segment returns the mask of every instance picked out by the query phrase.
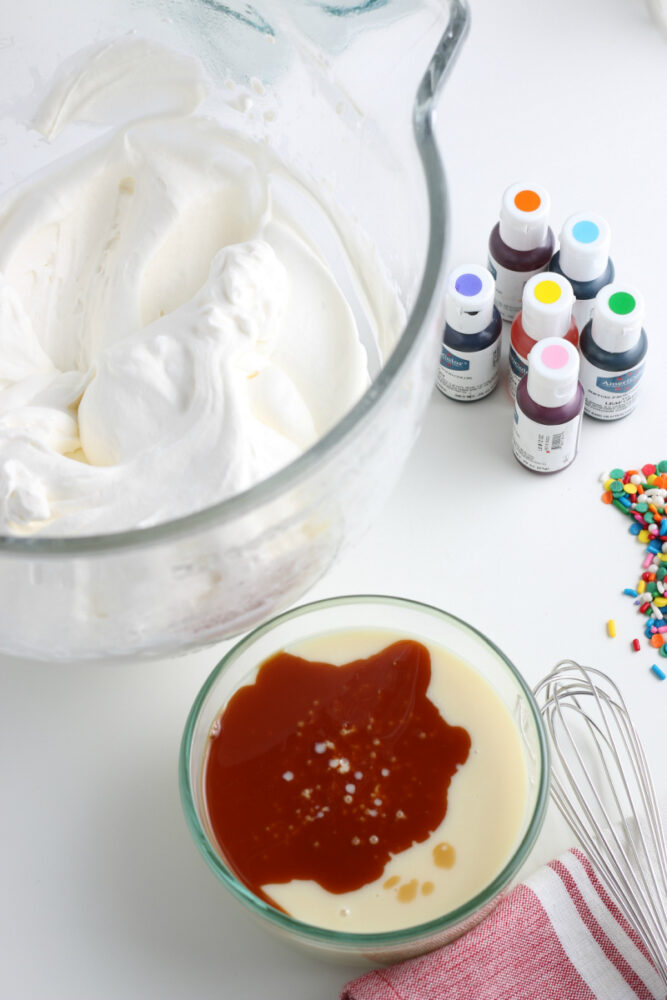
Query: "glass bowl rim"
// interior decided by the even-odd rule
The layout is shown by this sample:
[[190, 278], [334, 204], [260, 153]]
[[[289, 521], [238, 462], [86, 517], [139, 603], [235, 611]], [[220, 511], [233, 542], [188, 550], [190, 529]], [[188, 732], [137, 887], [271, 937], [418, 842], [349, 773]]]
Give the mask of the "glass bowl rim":
[[0, 536], [0, 553], [20, 557], [84, 555], [135, 549], [183, 537], [200, 530], [228, 523], [238, 516], [247, 515], [294, 487], [342, 448], [356, 428], [366, 420], [379, 403], [396, 384], [404, 363], [425, 335], [430, 315], [436, 307], [438, 289], [442, 284], [448, 233], [446, 225], [448, 218], [446, 187], [442, 162], [433, 133], [432, 122], [436, 99], [468, 28], [468, 11], [466, 0], [449, 0], [449, 18], [432, 58], [426, 69], [413, 106], [413, 136], [422, 164], [429, 219], [429, 227], [424, 268], [416, 298], [403, 330], [391, 353], [373, 381], [356, 403], [328, 432], [303, 453], [278, 471], [243, 491], [198, 511], [154, 525], [112, 533], [62, 537]]
[[[461, 923], [488, 904], [506, 887], [525, 861], [542, 827], [548, 802], [550, 778], [550, 752], [543, 720], [532, 691], [519, 671], [492, 640], [466, 621], [431, 604], [402, 597], [378, 594], [348, 594], [305, 603], [282, 613], [255, 628], [235, 644], [216, 664], [198, 693], [187, 718], [179, 752], [179, 784], [182, 807], [189, 830], [204, 860], [234, 897], [246, 905], [248, 911], [266, 919], [270, 924], [297, 937], [306, 938], [315, 943], [368, 950], [378, 947], [407, 944], [416, 939], [446, 930]], [[469, 900], [445, 914], [426, 922], [395, 930], [369, 933], [340, 931], [315, 926], [296, 919], [260, 900], [225, 868], [202, 827], [193, 799], [189, 777], [192, 740], [201, 709], [209, 693], [224, 670], [258, 639], [284, 622], [332, 607], [372, 603], [402, 606], [446, 621], [488, 647], [494, 653], [523, 694], [535, 724], [540, 751], [539, 784], [536, 801], [525, 832], [506, 864], [491, 882]]]

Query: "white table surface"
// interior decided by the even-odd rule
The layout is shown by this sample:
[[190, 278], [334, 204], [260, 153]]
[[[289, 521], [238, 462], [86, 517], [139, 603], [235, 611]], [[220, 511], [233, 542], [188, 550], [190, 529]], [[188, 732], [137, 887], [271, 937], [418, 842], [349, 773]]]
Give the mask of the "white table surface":
[[[600, 503], [599, 472], [667, 458], [667, 253], [667, 44], [649, 20], [641, 0], [472, 1], [472, 30], [441, 102], [439, 122], [452, 199], [451, 265], [481, 261], [504, 187], [518, 178], [534, 180], [550, 190], [555, 227], [576, 210], [598, 210], [611, 224], [617, 276], [640, 285], [646, 296], [650, 353], [638, 409], [629, 419], [608, 425], [586, 420], [575, 465], [555, 477], [532, 476], [511, 457], [511, 404], [502, 388], [483, 403], [455, 404], [433, 391], [423, 430], [398, 487], [370, 532], [309, 595], [311, 599], [349, 592], [392, 592], [439, 605], [484, 630], [534, 683], [564, 656], [604, 668], [617, 680], [633, 711], [661, 794], [667, 793], [667, 686], [649, 673], [652, 652], [629, 650], [640, 623], [622, 587], [636, 583], [642, 551], [619, 512]], [[65, 664], [50, 668], [0, 659], [0, 997], [10, 1000], [92, 1000], [209, 997], [331, 1000], [356, 969], [326, 965], [296, 952], [256, 927], [208, 872], [186, 829], [177, 792], [177, 755], [185, 718], [198, 689], [226, 646], [167, 661], [94, 668]], [[570, 836], [552, 813], [528, 868], [568, 846]], [[617, 621], [618, 638], [607, 638], [605, 622]]]

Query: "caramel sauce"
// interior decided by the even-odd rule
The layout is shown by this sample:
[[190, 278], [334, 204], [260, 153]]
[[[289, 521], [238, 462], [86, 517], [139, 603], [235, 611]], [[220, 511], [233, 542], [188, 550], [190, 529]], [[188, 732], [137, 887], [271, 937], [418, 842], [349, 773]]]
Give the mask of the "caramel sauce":
[[398, 901], [404, 903], [413, 901], [417, 895], [419, 884], [417, 879], [413, 878], [408, 882], [401, 885], [397, 892]]
[[[429, 651], [417, 641], [399, 640], [375, 655], [339, 666], [306, 660], [282, 651], [261, 664], [255, 683], [236, 691], [212, 731], [203, 773], [209, 822], [221, 854], [240, 880], [255, 894], [274, 905], [261, 886], [311, 879], [331, 893], [351, 892], [379, 878], [391, 856], [427, 839], [445, 817], [450, 779], [468, 757], [471, 739], [466, 729], [448, 725], [426, 694], [432, 672]], [[399, 898], [416, 895], [417, 883], [415, 879], [399, 888]]]
[[446, 842], [442, 842], [433, 848], [433, 859], [436, 866], [448, 869], [454, 866], [456, 858], [456, 850], [452, 845]]

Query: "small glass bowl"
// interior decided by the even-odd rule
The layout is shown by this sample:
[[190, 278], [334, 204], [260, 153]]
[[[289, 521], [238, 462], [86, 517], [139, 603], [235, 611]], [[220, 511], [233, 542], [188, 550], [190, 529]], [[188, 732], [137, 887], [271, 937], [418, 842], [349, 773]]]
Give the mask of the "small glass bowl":
[[[542, 720], [529, 686], [515, 667], [493, 643], [473, 627], [435, 607], [396, 597], [354, 594], [303, 605], [272, 619], [239, 641], [216, 666], [199, 693], [190, 712], [181, 745], [179, 772], [181, 797], [186, 819], [201, 854], [223, 884], [260, 922], [284, 938], [318, 953], [322, 957], [350, 961], [393, 962], [440, 947], [472, 927], [490, 912], [527, 857], [541, 828], [548, 798], [549, 755]], [[516, 849], [498, 875], [481, 891], [460, 906], [428, 922], [396, 930], [374, 933], [351, 933], [324, 929], [295, 919], [260, 900], [239, 881], [217, 851], [206, 815], [203, 782], [203, 766], [210, 729], [235, 691], [253, 677], [259, 665], [270, 656], [293, 643], [328, 633], [350, 629], [386, 629], [438, 645], [467, 662], [492, 686], [516, 723], [525, 756], [527, 787], [525, 813]]]

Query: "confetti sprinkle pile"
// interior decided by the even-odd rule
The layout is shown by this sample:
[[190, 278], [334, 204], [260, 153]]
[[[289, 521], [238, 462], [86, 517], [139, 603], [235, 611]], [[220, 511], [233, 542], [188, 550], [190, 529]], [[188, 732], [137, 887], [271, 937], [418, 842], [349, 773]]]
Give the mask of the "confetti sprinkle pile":
[[[632, 520], [629, 530], [645, 548], [640, 577], [635, 587], [624, 588], [624, 594], [632, 597], [639, 613], [645, 616], [643, 631], [651, 647], [663, 657], [667, 657], [667, 586], [665, 582], [667, 575], [667, 459], [654, 464], [645, 464], [640, 470], [615, 468], [601, 477], [604, 487], [602, 502], [616, 507]], [[665, 672], [654, 664], [650, 669], [661, 680], [665, 679]], [[640, 651], [640, 640], [632, 639], [632, 649]]]

